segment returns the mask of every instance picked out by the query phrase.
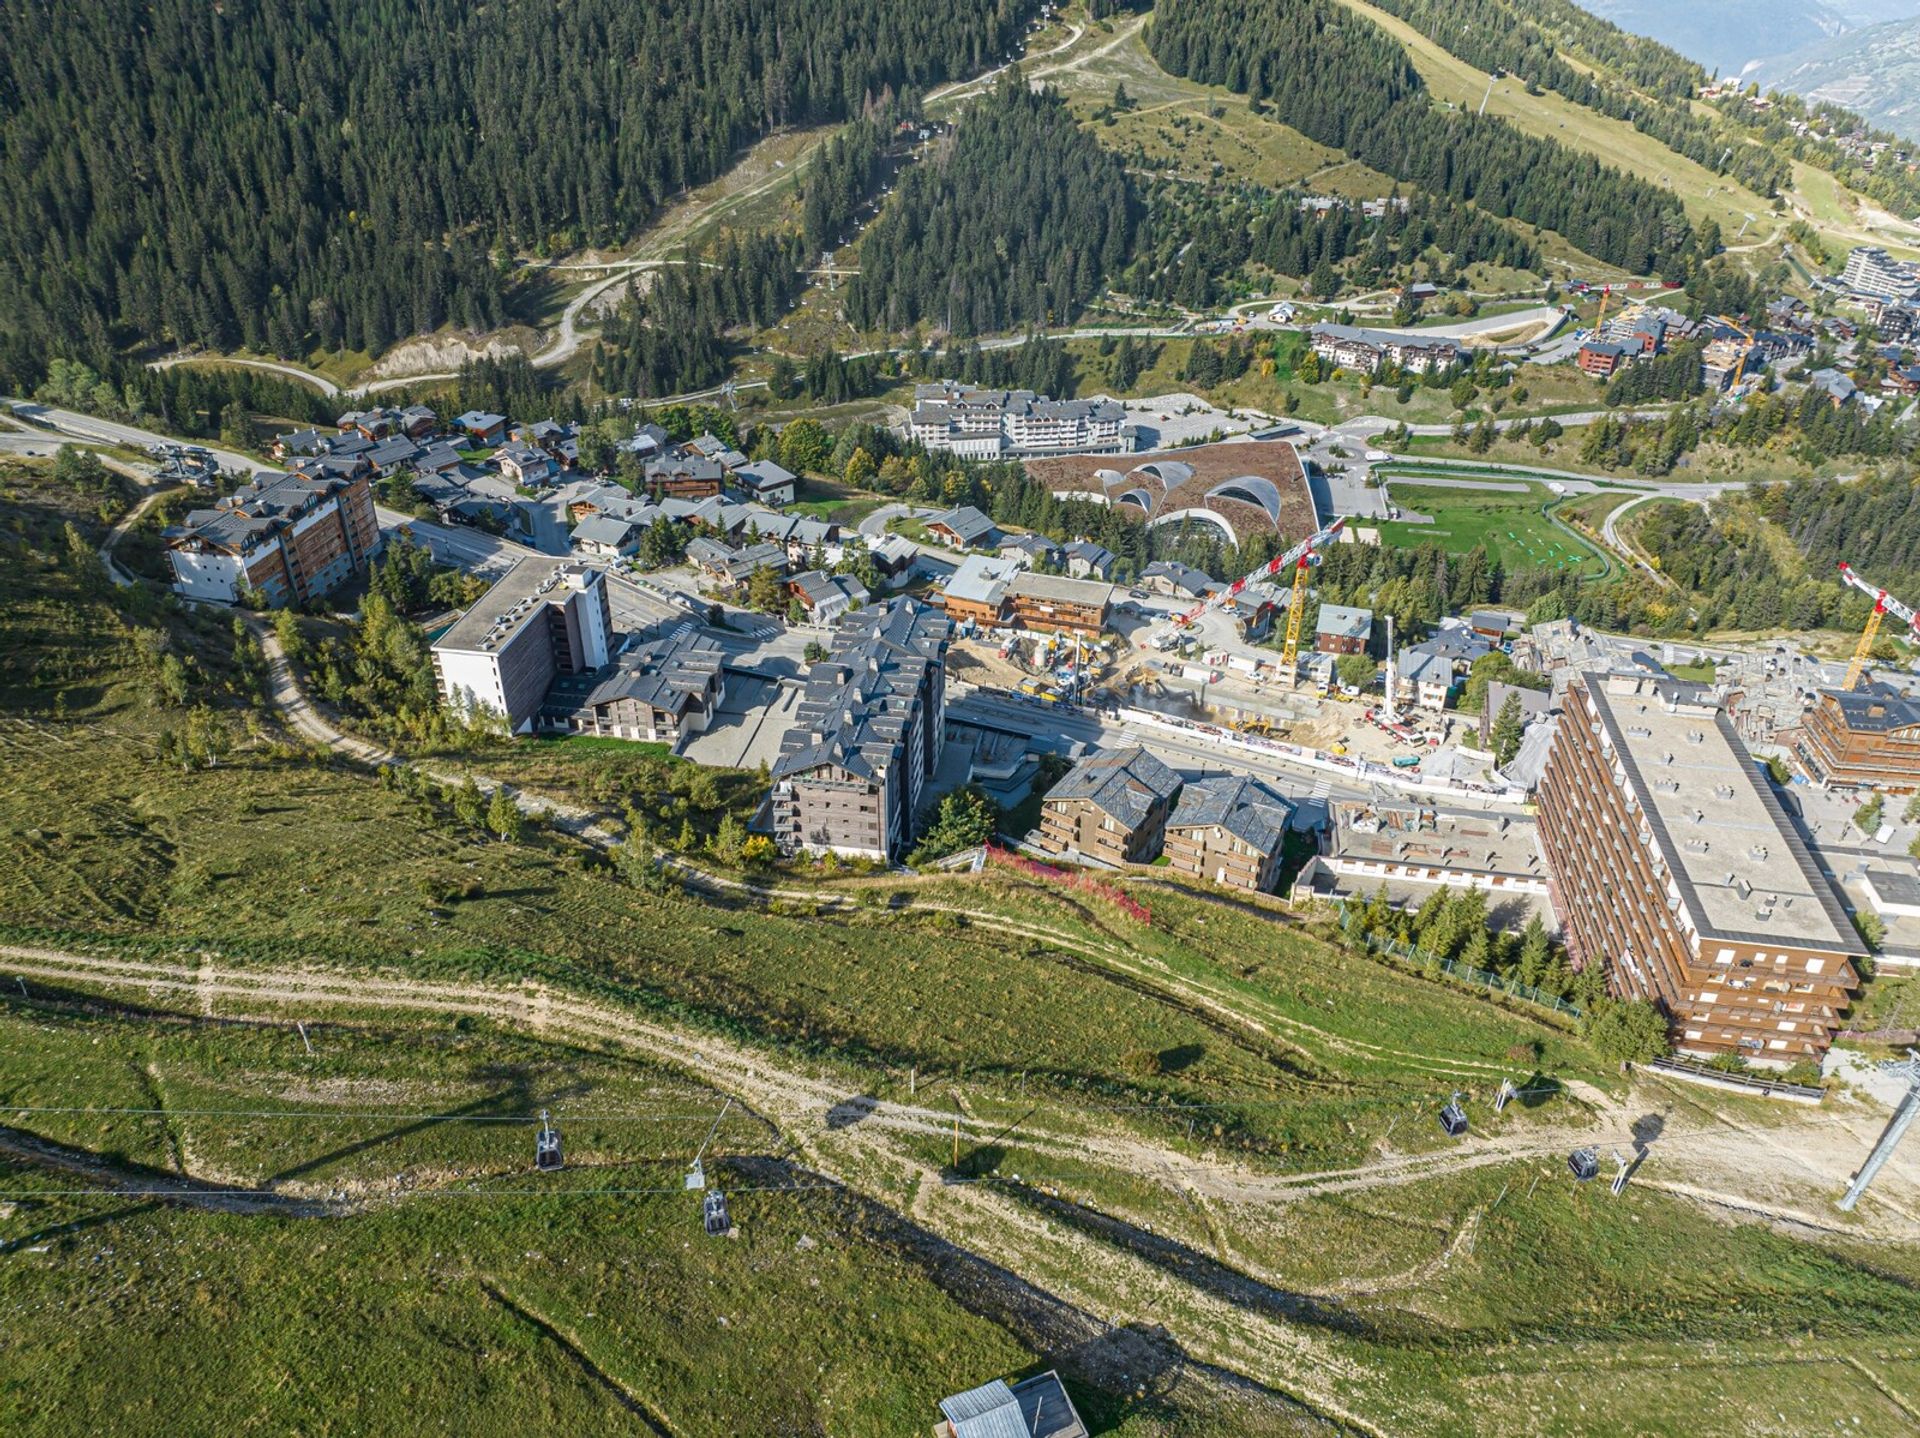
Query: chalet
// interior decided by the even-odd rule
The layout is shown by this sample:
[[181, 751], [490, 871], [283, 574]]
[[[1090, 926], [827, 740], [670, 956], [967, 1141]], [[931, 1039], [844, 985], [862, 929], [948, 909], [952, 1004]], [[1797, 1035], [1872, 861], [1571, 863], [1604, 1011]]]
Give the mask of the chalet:
[[1470, 631], [1496, 646], [1505, 642], [1516, 623], [1510, 615], [1493, 611], [1475, 611], [1468, 617], [1467, 626]]
[[1397, 701], [1436, 711], [1444, 710], [1455, 683], [1454, 667], [1449, 660], [1424, 646], [1409, 646], [1398, 651], [1394, 657], [1394, 675]]
[[929, 534], [938, 542], [952, 548], [963, 549], [988, 546], [999, 536], [998, 528], [990, 518], [972, 506], [959, 506], [928, 519], [925, 524]]
[[797, 492], [796, 476], [773, 461], [763, 460], [743, 465], [733, 471], [733, 483], [752, 500], [777, 508], [794, 502]]
[[595, 514], [577, 524], [571, 532], [571, 546], [578, 552], [604, 558], [623, 558], [636, 553], [644, 530], [632, 522], [609, 515]]
[[816, 625], [831, 625], [839, 616], [868, 602], [871, 596], [856, 577], [846, 574], [829, 574], [819, 570], [808, 570], [791, 578], [788, 583], [789, 594], [800, 603], [810, 622]]
[[646, 487], [657, 497], [693, 500], [720, 495], [726, 473], [717, 460], [694, 454], [657, 461], [646, 466], [644, 477]]
[[458, 468], [463, 462], [460, 453], [451, 444], [437, 443], [429, 447], [418, 451], [409, 462], [409, 467], [417, 474], [427, 475], [440, 473]]
[[612, 662], [591, 673], [558, 678], [548, 692], [537, 719], [539, 729], [674, 745], [706, 729], [725, 694], [724, 653], [712, 639], [678, 627], [637, 637]]
[[899, 535], [872, 538], [869, 542], [871, 562], [875, 574], [888, 588], [897, 588], [909, 580], [919, 555], [918, 549], [911, 540]]
[[1165, 830], [1165, 852], [1171, 869], [1220, 884], [1256, 892], [1272, 892], [1283, 862], [1285, 834], [1292, 820], [1294, 805], [1263, 783], [1238, 775], [1211, 777], [1186, 785]]
[[1821, 690], [1797, 733], [1793, 748], [1799, 763], [1818, 784], [1850, 788], [1877, 787], [1899, 792], [1920, 791], [1920, 703], [1878, 680], [1854, 691]]
[[376, 444], [364, 453], [364, 457], [376, 475], [384, 476], [405, 467], [412, 468], [412, 462], [420, 453], [419, 445], [403, 434], [397, 434]]
[[535, 489], [545, 485], [558, 471], [559, 465], [545, 450], [526, 440], [517, 440], [495, 451], [490, 458], [504, 476], [521, 488]]
[[1069, 575], [1074, 578], [1084, 579], [1088, 578], [1111, 579], [1115, 556], [1102, 546], [1087, 539], [1069, 541], [1064, 547], [1065, 563]]
[[398, 411], [398, 430], [409, 438], [418, 441], [433, 433], [438, 425], [437, 413], [427, 405], [410, 405]]
[[998, 552], [1001, 558], [1032, 567], [1060, 563], [1063, 557], [1060, 547], [1042, 536], [1029, 534], [1002, 537]]
[[1853, 401], [1857, 395], [1857, 387], [1851, 378], [1836, 368], [1825, 368], [1813, 372], [1808, 378], [1809, 386], [1825, 394], [1834, 408], [1839, 408]]
[[1480, 749], [1491, 751], [1493, 727], [1510, 696], [1518, 695], [1520, 721], [1524, 725], [1549, 713], [1553, 702], [1550, 692], [1493, 680], [1487, 684], [1479, 725]]
[[1153, 561], [1140, 574], [1140, 588], [1151, 594], [1175, 599], [1196, 600], [1203, 598], [1222, 587], [1219, 583], [1206, 574], [1177, 561]]
[[1008, 560], [982, 555], [972, 555], [963, 560], [946, 584], [943, 595], [946, 617], [956, 625], [970, 622], [978, 627], [991, 628], [1002, 624], [1008, 583], [1017, 570], [1017, 566]]
[[1083, 758], [1044, 797], [1037, 846], [1044, 852], [1110, 865], [1151, 862], [1161, 850], [1167, 816], [1183, 782], [1177, 773], [1142, 747], [1134, 746]]
[[336, 427], [343, 433], [353, 432], [371, 441], [377, 441], [397, 431], [399, 417], [397, 412], [386, 408], [376, 408], [371, 410], [348, 412], [338, 417]]
[[505, 416], [481, 411], [469, 411], [457, 417], [453, 427], [479, 446], [491, 446], [499, 444], [505, 437], [507, 422]]
[[319, 454], [330, 447], [330, 438], [316, 429], [308, 428], [301, 430], [283, 432], [274, 439], [271, 451], [275, 458], [285, 460], [295, 457]]
[[1373, 621], [1372, 611], [1364, 608], [1336, 605], [1321, 605], [1316, 622], [1315, 649], [1322, 653], [1340, 655], [1365, 653], [1370, 640]]

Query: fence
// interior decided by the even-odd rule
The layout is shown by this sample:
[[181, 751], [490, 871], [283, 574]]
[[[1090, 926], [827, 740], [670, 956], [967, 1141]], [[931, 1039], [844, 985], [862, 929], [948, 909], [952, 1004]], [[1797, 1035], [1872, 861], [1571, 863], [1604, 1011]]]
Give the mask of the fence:
[[1818, 1104], [1824, 1097], [1824, 1089], [1818, 1086], [1791, 1083], [1761, 1075], [1722, 1070], [1706, 1063], [1680, 1057], [1660, 1057], [1649, 1062], [1647, 1067], [1672, 1076], [1723, 1089], [1748, 1093], [1755, 1096], [1784, 1099], [1796, 1102]]
[[1522, 999], [1576, 1019], [1583, 1017], [1583, 1009], [1561, 998], [1521, 982], [1449, 959], [1415, 944], [1398, 941], [1374, 933], [1355, 934], [1350, 927], [1358, 906], [1350, 907], [1345, 899], [1335, 900], [1343, 932], [1349, 937], [1361, 939], [1370, 950], [1439, 971], [1464, 982]]
[[1150, 910], [1116, 887], [1081, 872], [1059, 868], [1017, 854], [990, 843], [986, 848], [987, 858], [992, 862], [1049, 882], [1059, 883], [1100, 898], [1115, 905], [1131, 918], [1150, 926], [1152, 921]]

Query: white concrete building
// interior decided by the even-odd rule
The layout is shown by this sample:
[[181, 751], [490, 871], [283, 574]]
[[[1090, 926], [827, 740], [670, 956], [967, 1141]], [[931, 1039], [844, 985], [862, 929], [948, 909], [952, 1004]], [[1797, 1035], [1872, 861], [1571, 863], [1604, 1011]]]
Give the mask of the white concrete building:
[[611, 608], [603, 571], [583, 563], [522, 559], [432, 646], [432, 661], [444, 704], [465, 715], [485, 710], [503, 719], [511, 732], [529, 732], [556, 677], [593, 672], [607, 664], [614, 650]]

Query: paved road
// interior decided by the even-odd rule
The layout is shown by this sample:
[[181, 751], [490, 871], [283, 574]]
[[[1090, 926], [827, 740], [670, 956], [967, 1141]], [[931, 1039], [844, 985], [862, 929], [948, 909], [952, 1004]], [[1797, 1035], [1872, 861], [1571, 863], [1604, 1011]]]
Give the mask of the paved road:
[[[32, 413], [31, 418], [61, 433], [93, 442], [145, 449], [157, 444], [200, 443], [192, 440], [185, 441], [139, 427], [40, 405]], [[209, 451], [222, 469], [235, 469], [249, 474], [271, 470], [272, 466], [231, 451], [210, 447]]]

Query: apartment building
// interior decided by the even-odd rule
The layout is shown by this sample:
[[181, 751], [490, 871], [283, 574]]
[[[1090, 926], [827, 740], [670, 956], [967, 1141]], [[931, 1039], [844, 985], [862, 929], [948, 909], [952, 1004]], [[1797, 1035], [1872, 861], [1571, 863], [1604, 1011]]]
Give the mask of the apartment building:
[[1164, 851], [1173, 870], [1225, 886], [1270, 893], [1277, 882], [1283, 858], [1284, 839], [1293, 815], [1293, 805], [1265, 784], [1242, 776], [1222, 775], [1186, 784], [1165, 830]]
[[1880, 247], [1857, 247], [1851, 251], [1841, 277], [1842, 284], [1851, 294], [1882, 300], [1904, 300], [1920, 295], [1920, 267], [1895, 259]]
[[1315, 324], [1309, 331], [1311, 345], [1317, 358], [1347, 370], [1374, 373], [1387, 361], [1410, 373], [1424, 373], [1451, 365], [1459, 358], [1459, 346], [1446, 339], [1421, 339], [1393, 331], [1378, 331], [1337, 324]]
[[1490, 919], [1498, 926], [1518, 928], [1537, 910], [1550, 912], [1548, 872], [1538, 844], [1536, 821], [1529, 816], [1474, 809], [1453, 809], [1411, 800], [1332, 800], [1316, 854], [1296, 879], [1295, 892], [1327, 898], [1367, 899], [1384, 887], [1392, 904], [1415, 909], [1438, 888], [1479, 888], [1488, 892]]
[[907, 425], [909, 436], [931, 450], [942, 450], [974, 458], [988, 459], [1011, 455], [1052, 455], [1079, 451], [1124, 452], [1131, 450], [1134, 436], [1123, 405], [1109, 398], [1057, 401], [1030, 391], [981, 389], [949, 380], [915, 386], [915, 406]]
[[1794, 753], [1809, 776], [1819, 783], [1844, 787], [1877, 787], [1899, 792], [1920, 791], [1920, 703], [1883, 683], [1875, 682], [1855, 691], [1822, 690], [1792, 736]]
[[1083, 758], [1044, 797], [1037, 846], [1045, 852], [1113, 865], [1150, 862], [1161, 852], [1167, 816], [1183, 782], [1177, 773], [1142, 747], [1134, 746]]
[[803, 695], [772, 772], [771, 810], [775, 840], [784, 853], [834, 853], [886, 862], [897, 859], [909, 845], [925, 786], [937, 769], [945, 737], [944, 669], [951, 624], [942, 614], [912, 599], [895, 598], [844, 615], [835, 631], [832, 654], [809, 669]]
[[544, 730], [676, 745], [707, 728], [725, 693], [725, 654], [715, 641], [683, 622], [672, 627], [632, 638], [609, 664], [598, 670], [555, 678], [540, 712], [538, 726]]
[[1094, 637], [1105, 629], [1115, 586], [1101, 581], [1074, 579], [1022, 570], [1010, 577], [1006, 587], [1009, 622], [1019, 629]]
[[1615, 997], [1652, 1000], [1667, 1015], [1675, 1049], [1698, 1057], [1731, 1054], [1774, 1066], [1822, 1056], [1858, 982], [1854, 961], [1866, 952], [1837, 896], [1745, 748], [1726, 713], [1699, 687], [1637, 674], [1586, 675], [1572, 682], [1539, 789], [1540, 837], [1549, 862], [1551, 894], [1576, 965], [1600, 963]]
[[319, 599], [369, 565], [381, 542], [369, 483], [364, 471], [356, 476], [265, 473], [209, 508], [191, 511], [181, 523], [166, 530], [164, 538], [174, 576], [172, 589], [188, 598], [234, 603], [250, 590], [275, 607]]
[[553, 684], [561, 676], [589, 674], [607, 665], [613, 653], [613, 622], [604, 573], [584, 563], [531, 558], [520, 560], [432, 646], [432, 662], [444, 704], [463, 715], [486, 711], [502, 719], [511, 733], [530, 732]]

